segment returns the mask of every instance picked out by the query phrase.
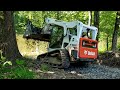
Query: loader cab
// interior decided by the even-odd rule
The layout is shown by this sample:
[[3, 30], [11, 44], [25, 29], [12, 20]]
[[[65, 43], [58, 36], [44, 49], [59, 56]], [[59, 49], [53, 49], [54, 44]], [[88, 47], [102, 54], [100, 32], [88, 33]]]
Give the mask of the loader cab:
[[79, 46], [79, 58], [85, 58], [92, 59], [96, 59], [98, 54], [98, 43], [96, 39], [97, 35], [97, 28], [92, 26], [83, 25], [83, 26], [80, 39]]
[[82, 35], [80, 36], [81, 38], [85, 37], [85, 36], [89, 38], [89, 39], [96, 40], [98, 29], [96, 27], [92, 26], [83, 25], [83, 27], [80, 34]]
[[61, 48], [64, 34], [64, 28], [60, 26], [56, 25], [52, 25], [51, 32], [50, 40], [49, 47], [50, 48]]

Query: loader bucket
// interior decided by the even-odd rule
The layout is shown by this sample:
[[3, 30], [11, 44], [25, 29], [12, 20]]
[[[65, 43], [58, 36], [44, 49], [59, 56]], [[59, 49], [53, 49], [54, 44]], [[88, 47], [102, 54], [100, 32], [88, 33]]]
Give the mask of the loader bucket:
[[23, 38], [36, 40], [45, 41], [49, 42], [50, 40], [50, 33], [46, 32], [43, 31], [43, 28], [39, 28], [34, 26], [31, 21], [28, 21], [25, 33], [24, 32]]

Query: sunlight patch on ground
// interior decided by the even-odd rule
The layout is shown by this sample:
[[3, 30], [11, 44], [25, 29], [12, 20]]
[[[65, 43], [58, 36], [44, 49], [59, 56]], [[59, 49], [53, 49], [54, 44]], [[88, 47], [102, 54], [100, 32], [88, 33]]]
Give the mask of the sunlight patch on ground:
[[24, 39], [22, 35], [16, 35], [17, 39], [17, 42], [19, 50], [22, 56], [23, 55], [24, 56], [36, 58], [37, 56], [46, 52], [47, 52], [47, 48], [48, 44], [47, 42], [40, 41], [28, 40]]

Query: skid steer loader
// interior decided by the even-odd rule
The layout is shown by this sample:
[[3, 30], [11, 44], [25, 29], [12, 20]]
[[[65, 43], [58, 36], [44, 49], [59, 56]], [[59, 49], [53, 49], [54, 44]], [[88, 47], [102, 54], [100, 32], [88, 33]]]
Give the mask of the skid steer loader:
[[46, 18], [45, 20], [45, 24], [43, 28], [39, 28], [35, 27], [34, 26], [31, 21], [28, 21], [27, 26], [27, 28], [25, 32], [23, 37], [28, 39], [32, 39], [36, 40], [45, 41], [49, 42], [48, 52], [40, 55], [36, 58], [42, 63], [48, 63], [52, 65], [53, 67], [62, 68], [67, 68], [69, 67], [71, 63], [75, 63], [79, 61], [86, 62], [91, 62], [95, 60], [97, 58], [98, 54], [98, 43], [96, 39], [98, 30], [96, 27], [88, 25], [83, 24], [81, 21], [77, 21], [67, 22], [59, 20], [58, 20], [51, 18]]

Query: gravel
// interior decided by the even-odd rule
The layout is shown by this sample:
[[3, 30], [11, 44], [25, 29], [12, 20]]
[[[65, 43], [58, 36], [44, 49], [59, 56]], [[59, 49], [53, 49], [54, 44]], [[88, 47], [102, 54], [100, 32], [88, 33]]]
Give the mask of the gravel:
[[114, 68], [102, 65], [99, 65], [94, 64], [90, 65], [90, 66], [86, 68], [82, 67], [76, 67], [78, 68], [74, 67], [70, 68], [67, 70], [66, 70], [68, 73], [73, 72], [77, 72], [78, 76], [82, 76], [84, 80], [85, 79], [120, 79], [120, 68]]
[[55, 69], [54, 67], [54, 69], [47, 72], [44, 72], [40, 70], [36, 71], [37, 73], [37, 75], [35, 79], [44, 79], [42, 78], [49, 79], [120, 79], [120, 68], [111, 67], [103, 65], [93, 64], [92, 64], [88, 67], [76, 67], [72, 66], [68, 69], [62, 70], [64, 69]]
[[66, 69], [62, 69], [52, 68], [48, 71], [44, 72], [40, 70], [36, 71], [37, 75], [36, 79], [44, 79], [42, 78], [49, 79], [120, 79], [120, 68], [111, 67], [103, 65], [93, 64], [89, 65], [91, 66], [86, 67], [74, 66], [69, 67], [71, 68]]

